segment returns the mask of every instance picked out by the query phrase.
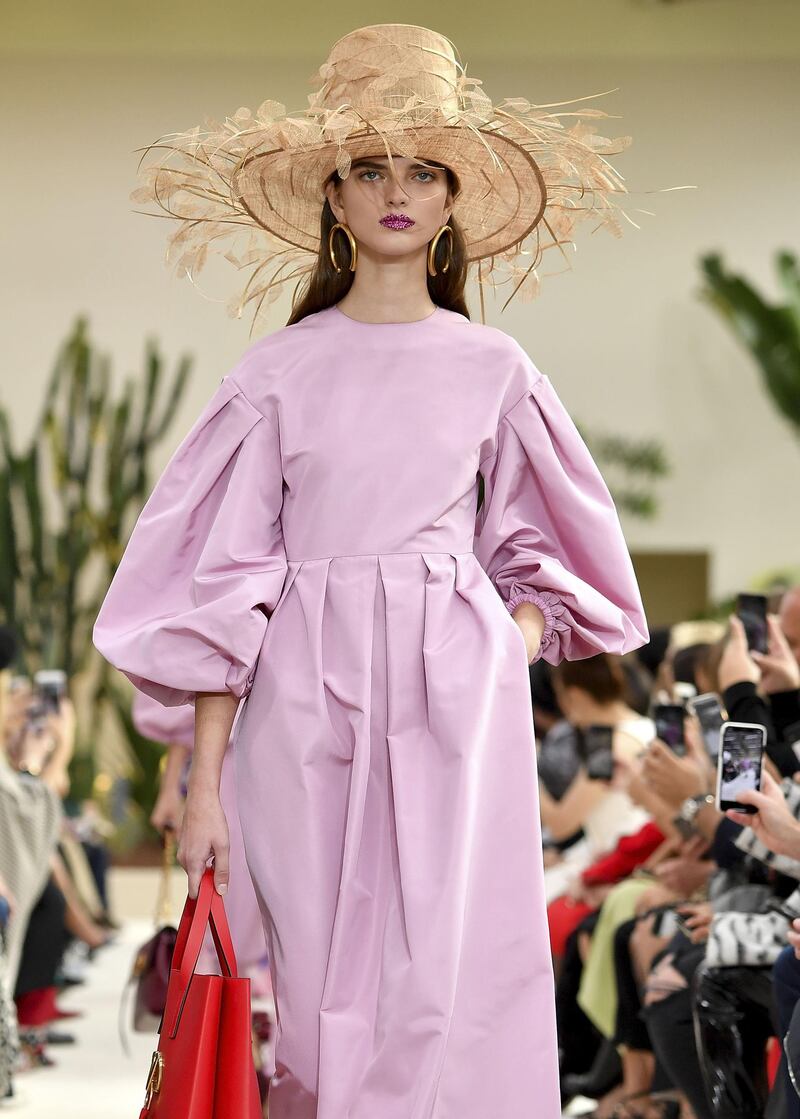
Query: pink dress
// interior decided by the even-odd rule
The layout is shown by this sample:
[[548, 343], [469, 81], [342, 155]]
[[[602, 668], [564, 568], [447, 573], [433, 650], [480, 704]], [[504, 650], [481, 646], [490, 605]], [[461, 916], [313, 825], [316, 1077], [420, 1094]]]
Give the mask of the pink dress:
[[[612, 499], [592, 458], [549, 380], [510, 335], [444, 308], [411, 323], [363, 324], [333, 306], [256, 341], [226, 377], [169, 462], [138, 521], [94, 627], [94, 644], [140, 688], [168, 706], [192, 701], [197, 691], [225, 691], [246, 699], [234, 742], [241, 824], [248, 863], [265, 923], [278, 1018], [270, 1119], [556, 1119], [560, 1114], [554, 997], [544, 893], [532, 703], [524, 637], [508, 610], [525, 597], [540, 604], [547, 622], [540, 654], [548, 663], [637, 649], [649, 638], [637, 583]], [[477, 512], [479, 471], [486, 487]]]

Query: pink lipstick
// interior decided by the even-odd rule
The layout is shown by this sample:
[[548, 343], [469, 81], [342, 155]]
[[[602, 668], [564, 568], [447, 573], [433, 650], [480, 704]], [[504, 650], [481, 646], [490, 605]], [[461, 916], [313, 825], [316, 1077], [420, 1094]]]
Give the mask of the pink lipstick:
[[415, 224], [414, 220], [403, 214], [395, 213], [389, 213], [380, 219], [380, 224], [387, 228], [394, 229], [405, 229]]

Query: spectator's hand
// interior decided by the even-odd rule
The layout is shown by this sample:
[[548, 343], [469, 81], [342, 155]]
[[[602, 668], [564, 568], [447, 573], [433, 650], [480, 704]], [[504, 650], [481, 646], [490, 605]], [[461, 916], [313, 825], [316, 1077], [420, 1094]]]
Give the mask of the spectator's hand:
[[647, 783], [644, 779], [642, 773], [642, 764], [641, 759], [627, 759], [623, 761], [615, 760], [613, 774], [612, 787], [627, 794], [635, 804], [640, 805], [647, 799], [648, 789]]
[[583, 903], [595, 909], [600, 909], [607, 897], [615, 887], [612, 884], [602, 883], [584, 886]]
[[16, 768], [26, 770], [35, 775], [40, 775], [57, 745], [57, 740], [45, 724], [38, 727], [29, 725], [23, 733], [14, 753], [13, 762]]
[[735, 614], [729, 615], [730, 631], [719, 662], [717, 674], [720, 692], [735, 684], [744, 681], [750, 681], [758, 686], [761, 678], [761, 671], [749, 652], [745, 630], [740, 618]]
[[689, 939], [695, 944], [703, 943], [707, 940], [714, 912], [710, 902], [701, 902], [699, 903], [685, 903], [678, 906], [677, 911], [684, 919], [684, 923], [690, 931]]
[[150, 818], [150, 822], [155, 829], [162, 832], [168, 828], [173, 829], [177, 834], [181, 825], [184, 809], [184, 801], [178, 790], [163, 789], [159, 794], [154, 805]]
[[790, 929], [787, 934], [787, 939], [794, 949], [796, 958], [800, 960], [800, 918], [796, 918], [792, 921]]
[[684, 736], [686, 744], [687, 758], [691, 758], [705, 778], [707, 790], [713, 789], [716, 782], [716, 764], [712, 762], [709, 756], [699, 718], [695, 714], [687, 714], [684, 723]]
[[741, 813], [731, 809], [726, 811], [726, 816], [738, 824], [751, 828], [759, 840], [773, 852], [800, 859], [800, 824], [788, 809], [782, 790], [769, 773], [764, 769], [761, 780], [761, 793], [751, 789], [742, 790], [735, 795], [738, 802], [755, 806], [758, 810], [754, 815]]
[[586, 888], [580, 876], [578, 875], [570, 881], [567, 887], [566, 894], [569, 899], [573, 902], [581, 902], [585, 901]]
[[76, 718], [74, 706], [69, 696], [64, 695], [60, 698], [58, 709], [48, 714], [47, 724], [54, 734], [67, 743], [71, 743], [74, 739], [76, 724]]
[[686, 798], [704, 793], [708, 787], [707, 767], [705, 761], [700, 766], [694, 753], [689, 753], [684, 757], [680, 757], [659, 738], [655, 738], [644, 756], [642, 766], [642, 777], [645, 783], [659, 797], [671, 807], [676, 810]]
[[768, 654], [763, 654], [755, 650], [751, 651], [750, 656], [760, 669], [762, 689], [767, 693], [772, 693], [800, 688], [800, 667], [782, 630], [777, 615], [770, 613], [767, 617], [768, 633]]
[[668, 859], [658, 865], [654, 870], [654, 874], [663, 885], [679, 896], [687, 897], [706, 884], [715, 869], [715, 863], [710, 860], [699, 860], [695, 858], [678, 857], [672, 859]]
[[17, 905], [16, 899], [4, 879], [0, 876], [0, 897], [5, 898], [9, 906], [9, 916], [13, 917], [15, 913]]
[[29, 680], [24, 680], [13, 691], [9, 691], [6, 698], [4, 725], [0, 730], [3, 736], [4, 745], [7, 751], [13, 750], [17, 753], [20, 741], [28, 722], [28, 708], [32, 701], [32, 688]]
[[673, 904], [676, 900], [676, 896], [673, 892], [662, 885], [656, 884], [645, 888], [638, 896], [634, 904], [635, 916], [642, 917], [655, 907]]
[[681, 839], [678, 853], [680, 857], [691, 860], [700, 861], [706, 856], [709, 846], [709, 841], [703, 836], [698, 834], [685, 839]]

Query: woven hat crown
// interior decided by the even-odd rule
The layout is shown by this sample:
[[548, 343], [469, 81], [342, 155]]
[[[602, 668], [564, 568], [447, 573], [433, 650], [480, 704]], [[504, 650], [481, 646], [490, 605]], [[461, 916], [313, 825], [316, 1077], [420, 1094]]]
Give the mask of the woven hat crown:
[[322, 85], [317, 93], [309, 95], [309, 110], [336, 110], [346, 103], [368, 117], [385, 107], [395, 112], [406, 111], [412, 120], [415, 116], [414, 98], [425, 104], [439, 100], [442, 120], [455, 119], [461, 106], [457, 91], [459, 68], [452, 43], [445, 37], [424, 27], [402, 24], [390, 24], [360, 28], [344, 36], [333, 45], [326, 61], [311, 79], [312, 83]]

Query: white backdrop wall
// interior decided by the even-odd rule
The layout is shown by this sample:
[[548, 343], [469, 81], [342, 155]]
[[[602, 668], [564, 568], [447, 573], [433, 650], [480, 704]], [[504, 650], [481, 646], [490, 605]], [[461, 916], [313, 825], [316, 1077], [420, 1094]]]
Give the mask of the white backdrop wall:
[[[552, 381], [574, 417], [592, 429], [661, 439], [672, 462], [672, 475], [660, 488], [661, 513], [653, 523], [625, 519], [631, 549], [708, 549], [712, 555], [712, 595], [734, 591], [770, 566], [800, 562], [797, 510], [800, 485], [800, 445], [766, 399], [757, 370], [712, 311], [698, 300], [700, 254], [716, 250], [772, 297], [778, 294], [771, 261], [777, 248], [800, 249], [796, 200], [800, 85], [797, 61], [765, 58], [620, 58], [536, 59], [535, 66], [514, 59], [468, 65], [492, 97], [516, 95], [547, 102], [617, 89], [591, 103], [621, 117], [604, 123], [605, 131], [634, 136], [633, 148], [614, 160], [633, 192], [628, 209], [642, 229], [627, 227], [623, 239], [583, 231], [571, 272], [544, 280], [544, 293], [531, 304], [488, 305], [487, 320], [515, 335]], [[323, 59], [316, 54], [292, 63], [250, 58], [94, 57], [52, 54], [6, 56], [2, 64], [2, 292], [3, 328], [0, 332], [0, 394], [12, 403], [17, 434], [28, 435], [57, 349], [78, 313], [88, 314], [93, 338], [112, 358], [117, 376], [140, 370], [145, 336], [154, 336], [171, 364], [187, 349], [196, 357], [194, 376], [162, 464], [247, 344], [249, 321], [228, 319], [223, 302], [242, 278], [225, 262], [202, 281], [222, 303], [206, 302], [186, 280], [174, 280], [162, 263], [168, 222], [132, 213], [137, 148], [163, 134], [274, 96], [295, 110], [306, 103], [305, 80]], [[657, 195], [648, 190], [693, 183], [699, 188]], [[277, 307], [271, 330], [284, 324], [289, 297]], [[472, 295], [472, 318], [479, 319], [478, 299]]]

